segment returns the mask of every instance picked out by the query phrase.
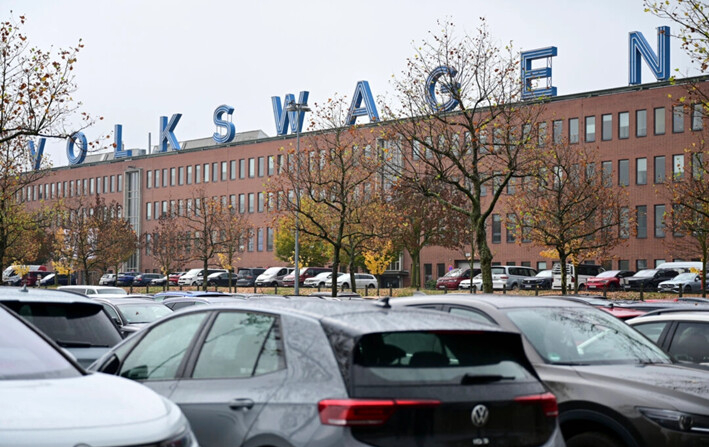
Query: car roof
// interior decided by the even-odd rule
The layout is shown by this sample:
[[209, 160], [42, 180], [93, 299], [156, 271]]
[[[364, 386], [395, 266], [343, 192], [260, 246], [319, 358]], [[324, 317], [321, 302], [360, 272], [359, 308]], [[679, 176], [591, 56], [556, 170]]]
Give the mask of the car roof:
[[59, 290], [35, 288], [28, 288], [24, 287], [4, 287], [0, 288], [0, 301], [40, 302], [55, 303], [80, 303], [96, 305], [97, 303], [82, 294], [67, 290]]
[[[316, 320], [338, 332], [354, 336], [358, 336], [367, 333], [386, 331], [453, 330], [481, 330], [499, 332], [511, 332], [501, 328], [472, 321], [468, 318], [460, 317], [441, 312], [407, 308], [396, 308], [374, 301], [348, 301], [344, 302], [305, 298], [296, 300], [277, 300], [273, 299], [251, 300], [220, 306], [220, 309], [228, 308], [238, 310], [275, 313], [300, 318]], [[186, 309], [182, 312], [196, 312], [205, 308], [198, 309]]]
[[628, 320], [627, 323], [633, 325], [632, 324], [660, 321], [692, 321], [709, 322], [709, 312], [705, 311], [689, 310], [678, 310], [676, 309], [672, 312], [665, 312], [657, 313], [653, 312]]
[[98, 296], [91, 299], [99, 302], [106, 302], [117, 305], [126, 304], [147, 303], [162, 304], [148, 297], [139, 297], [135, 296], [131, 297], [105, 297]]
[[392, 300], [394, 303], [406, 301], [407, 304], [424, 303], [433, 303], [437, 301], [449, 303], [468, 304], [479, 302], [485, 303], [489, 306], [500, 309], [527, 307], [588, 307], [587, 303], [569, 300], [561, 300], [553, 298], [530, 296], [506, 295], [480, 294], [460, 293], [448, 293], [444, 297], [437, 295], [419, 295], [408, 297], [403, 297]]
[[175, 291], [159, 292], [154, 295], [154, 297], [200, 297], [223, 296], [229, 296], [231, 295], [222, 292], [206, 291], [183, 291], [177, 290]]

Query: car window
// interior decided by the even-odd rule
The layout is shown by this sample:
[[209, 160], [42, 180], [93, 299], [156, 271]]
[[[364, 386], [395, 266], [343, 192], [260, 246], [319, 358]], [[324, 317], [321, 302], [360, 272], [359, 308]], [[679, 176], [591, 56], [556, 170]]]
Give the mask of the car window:
[[283, 368], [284, 363], [282, 350], [279, 345], [280, 336], [276, 317], [253, 313], [231, 312], [221, 312], [217, 317], [202, 347], [192, 375], [193, 379], [238, 378], [249, 377], [275, 371]]
[[199, 312], [172, 319], [156, 326], [147, 334], [143, 338], [128, 356], [122, 366], [119, 375], [135, 380], [151, 380], [174, 379], [180, 364], [189, 346], [208, 312]]
[[668, 350], [677, 359], [696, 363], [709, 362], [709, 324], [697, 322], [679, 322], [673, 338]]
[[120, 321], [119, 317], [117, 313], [111, 306], [107, 304], [103, 304], [103, 307], [106, 312], [109, 316], [111, 318], [117, 321]]
[[131, 303], [129, 304], [121, 304], [117, 306], [124, 317], [128, 324], [145, 323], [149, 323], [173, 312], [169, 308], [161, 304], [155, 303]]
[[652, 322], [633, 324], [635, 325], [631, 326], [640, 332], [655, 343], [658, 343], [660, 337], [663, 331], [670, 322], [664, 321], [666, 322]]
[[173, 302], [166, 305], [175, 311], [195, 304], [197, 303], [191, 301], [187, 301], [185, 302]]
[[469, 318], [475, 321], [484, 323], [488, 323], [496, 324], [493, 320], [487, 316], [475, 310], [467, 308], [459, 307], [450, 307], [449, 313]]

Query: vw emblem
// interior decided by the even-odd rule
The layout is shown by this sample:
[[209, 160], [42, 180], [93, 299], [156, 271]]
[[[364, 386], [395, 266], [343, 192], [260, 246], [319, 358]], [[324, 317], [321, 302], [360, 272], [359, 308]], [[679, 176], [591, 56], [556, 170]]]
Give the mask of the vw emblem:
[[485, 405], [479, 404], [474, 407], [471, 414], [471, 420], [474, 426], [479, 427], [483, 427], [487, 423], [489, 416], [489, 410]]

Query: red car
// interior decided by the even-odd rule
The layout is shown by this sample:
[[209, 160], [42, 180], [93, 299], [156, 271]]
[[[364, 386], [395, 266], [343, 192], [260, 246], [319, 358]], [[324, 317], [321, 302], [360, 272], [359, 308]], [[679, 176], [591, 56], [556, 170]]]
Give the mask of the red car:
[[[466, 279], [470, 279], [470, 278], [475, 275], [471, 275], [471, 269], [467, 268], [457, 268], [449, 271], [445, 276], [438, 278], [436, 285], [436, 289], [440, 289], [457, 290], [461, 282]], [[480, 273], [478, 268], [474, 273], [476, 275]]]
[[594, 277], [589, 278], [586, 283], [586, 288], [589, 290], [602, 290], [615, 291], [622, 290], [625, 283], [624, 278], [633, 276], [635, 272], [624, 270], [610, 270], [601, 273]]
[[[330, 272], [333, 270], [329, 268], [317, 267], [303, 267], [305, 268], [300, 268], [299, 283], [302, 286], [307, 278], [313, 277], [321, 273], [326, 272]], [[294, 272], [287, 275], [283, 278], [283, 285], [286, 287], [294, 287], [295, 280], [295, 276]]]
[[186, 272], [178, 272], [174, 273], [170, 273], [168, 276], [168, 280], [170, 285], [178, 285], [178, 281], [179, 277], [183, 275]]

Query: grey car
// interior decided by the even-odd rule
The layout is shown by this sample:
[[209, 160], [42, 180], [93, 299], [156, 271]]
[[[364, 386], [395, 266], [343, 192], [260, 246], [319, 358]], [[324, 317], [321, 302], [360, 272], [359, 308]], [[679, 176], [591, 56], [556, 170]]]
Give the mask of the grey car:
[[561, 429], [569, 447], [656, 447], [702, 445], [709, 442], [709, 372], [677, 363], [648, 339], [608, 313], [584, 303], [548, 298], [457, 294], [444, 296], [399, 298], [392, 302], [398, 305], [435, 309], [471, 318], [471, 325], [481, 322], [493, 323], [507, 330], [519, 330], [524, 336], [526, 353], [542, 379], [558, 398]]
[[119, 328], [123, 336], [126, 337], [136, 332], [144, 327], [148, 324], [171, 313], [172, 309], [159, 302], [154, 301], [153, 299], [147, 296], [145, 298], [129, 296], [125, 298], [95, 298], [93, 299], [103, 305], [105, 311], [113, 320]]
[[[702, 288], [702, 280], [701, 275], [689, 272], [691, 273], [682, 273], [669, 280], [659, 283], [658, 288], [658, 292], [673, 293], [680, 293], [680, 288], [683, 293], [701, 292]], [[707, 290], [709, 290], [709, 286], [707, 286]]]
[[201, 446], [356, 446], [460, 445], [563, 446], [557, 421], [555, 399], [538, 379], [525, 356], [519, 335], [487, 325], [471, 325], [469, 320], [445, 314], [379, 306], [371, 302], [342, 302], [307, 299], [290, 300], [281, 298], [256, 300], [218, 306], [197, 306], [177, 312], [129, 338], [90, 367], [95, 370], [135, 379], [177, 403], [190, 421]]

